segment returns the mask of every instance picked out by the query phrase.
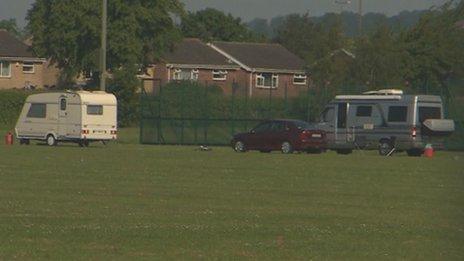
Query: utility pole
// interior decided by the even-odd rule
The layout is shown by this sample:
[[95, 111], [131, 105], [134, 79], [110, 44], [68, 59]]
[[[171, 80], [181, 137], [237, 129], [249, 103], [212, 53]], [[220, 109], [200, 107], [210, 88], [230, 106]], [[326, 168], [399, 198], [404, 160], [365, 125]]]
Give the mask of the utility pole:
[[102, 23], [101, 44], [101, 51], [100, 72], [101, 70], [100, 79], [100, 90], [102, 91], [106, 91], [106, 56], [107, 50], [106, 52], [107, 38], [107, 0], [102, 0]]
[[362, 36], [363, 34], [363, 0], [359, 0], [358, 13], [359, 18], [358, 31], [359, 36]]

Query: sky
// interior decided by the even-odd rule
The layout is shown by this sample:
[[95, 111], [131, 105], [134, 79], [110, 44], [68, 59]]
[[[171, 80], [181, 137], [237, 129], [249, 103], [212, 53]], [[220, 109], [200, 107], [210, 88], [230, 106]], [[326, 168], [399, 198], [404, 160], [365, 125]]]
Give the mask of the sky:
[[[269, 19], [278, 16], [293, 13], [302, 13], [309, 12], [313, 16], [321, 15], [327, 12], [339, 12], [340, 10], [351, 11], [356, 11], [358, 0], [352, 0], [352, 4], [343, 7], [334, 2], [342, 0], [181, 0], [185, 5], [188, 10], [195, 11], [210, 7], [218, 9], [242, 18], [245, 21], [249, 21], [255, 18], [264, 18]], [[365, 12], [378, 12], [393, 15], [405, 10], [418, 10], [427, 9], [434, 5], [443, 3], [446, 0], [363, 0], [363, 3]], [[0, 0], [0, 20], [5, 19], [15, 18], [21, 27], [25, 25], [25, 18], [27, 11], [35, 0]]]

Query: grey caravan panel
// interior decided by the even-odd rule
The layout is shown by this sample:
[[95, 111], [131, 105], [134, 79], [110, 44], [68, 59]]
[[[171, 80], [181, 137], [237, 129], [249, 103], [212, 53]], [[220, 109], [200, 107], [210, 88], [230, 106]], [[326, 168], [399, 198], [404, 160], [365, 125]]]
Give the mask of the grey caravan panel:
[[380, 137], [376, 133], [380, 129], [384, 127], [385, 123], [383, 113], [380, 107], [376, 103], [354, 102], [350, 103], [348, 117], [348, 123], [350, 134], [352, 137], [354, 147], [359, 148], [377, 148]]

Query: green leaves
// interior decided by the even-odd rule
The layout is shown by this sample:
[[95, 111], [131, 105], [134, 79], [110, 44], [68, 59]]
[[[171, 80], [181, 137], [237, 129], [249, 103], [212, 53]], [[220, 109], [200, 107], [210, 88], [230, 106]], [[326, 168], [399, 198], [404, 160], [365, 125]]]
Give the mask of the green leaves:
[[[33, 49], [41, 56], [52, 58], [70, 79], [74, 77], [79, 73], [85, 71], [98, 71], [99, 65], [100, 34], [101, 30], [101, 0], [62, 1], [52, 0], [37, 0], [28, 14], [28, 29], [32, 34], [34, 41]], [[172, 42], [180, 38], [180, 33], [174, 22], [174, 16], [180, 16], [183, 12], [182, 6], [178, 0], [159, 0], [155, 1], [141, 0], [126, 1], [120, 0], [110, 0], [108, 4], [108, 62], [107, 67], [112, 70], [128, 64], [147, 64], [151, 62], [172, 45]]]
[[185, 37], [192, 37], [199, 38], [206, 41], [243, 41], [247, 42], [262, 41], [264, 37], [255, 34], [243, 24], [240, 18], [235, 18], [230, 14], [226, 14], [218, 10], [209, 8], [193, 13], [189, 13], [183, 17], [182, 23], [181, 25], [182, 31]]

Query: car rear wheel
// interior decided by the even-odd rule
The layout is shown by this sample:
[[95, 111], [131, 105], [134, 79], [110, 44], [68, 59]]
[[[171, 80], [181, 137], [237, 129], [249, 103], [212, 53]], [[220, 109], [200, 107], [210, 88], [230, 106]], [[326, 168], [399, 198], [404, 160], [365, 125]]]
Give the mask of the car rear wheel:
[[246, 152], [246, 148], [244, 143], [241, 141], [236, 141], [234, 145], [234, 150], [237, 152]]
[[290, 154], [293, 153], [294, 150], [293, 147], [290, 142], [284, 142], [283, 144], [282, 142], [281, 149], [282, 153], [286, 154]]
[[57, 142], [55, 138], [51, 133], [50, 135], [48, 135], [46, 140], [47, 144], [47, 145], [52, 146], [56, 146], [57, 144]]

